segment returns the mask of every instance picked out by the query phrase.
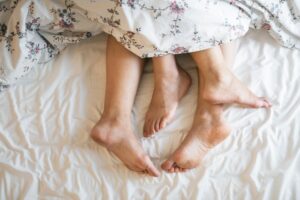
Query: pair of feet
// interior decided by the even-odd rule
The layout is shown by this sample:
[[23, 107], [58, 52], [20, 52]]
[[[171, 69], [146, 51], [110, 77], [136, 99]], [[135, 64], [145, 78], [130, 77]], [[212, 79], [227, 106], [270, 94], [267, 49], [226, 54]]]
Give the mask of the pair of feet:
[[[168, 172], [182, 172], [197, 167], [200, 163], [202, 159], [209, 150], [222, 141], [228, 136], [230, 130], [226, 123], [222, 119], [222, 104], [235, 103], [254, 108], [263, 107], [270, 107], [270, 103], [262, 98], [258, 98], [250, 91], [237, 79], [231, 74], [224, 74], [224, 77], [204, 77], [201, 81], [201, 92], [199, 95], [198, 105], [194, 120], [193, 125], [182, 143], [172, 155], [165, 161], [161, 165], [162, 169]], [[153, 164], [149, 157], [142, 148], [134, 134], [131, 125], [130, 116], [125, 116], [111, 115], [104, 113], [102, 117], [92, 130], [91, 136], [96, 142], [105, 147], [112, 152], [130, 169], [139, 172], [147, 173], [152, 176], [159, 176], [160, 172]], [[165, 127], [171, 121], [180, 100], [187, 92], [191, 84], [191, 78], [186, 72], [179, 68], [179, 72], [177, 77], [160, 77], [161, 83], [155, 85], [155, 87], [149, 109], [146, 115], [144, 127], [144, 136], [148, 137]]]

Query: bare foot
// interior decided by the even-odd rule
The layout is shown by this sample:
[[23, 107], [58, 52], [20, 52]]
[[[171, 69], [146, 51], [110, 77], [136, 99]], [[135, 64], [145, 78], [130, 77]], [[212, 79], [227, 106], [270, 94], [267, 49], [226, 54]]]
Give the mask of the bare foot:
[[188, 73], [179, 67], [178, 68], [178, 72], [175, 77], [167, 74], [165, 75], [161, 75], [156, 79], [160, 82], [156, 82], [153, 94], [149, 108], [146, 114], [144, 128], [144, 136], [148, 137], [166, 126], [171, 120], [175, 113], [177, 107], [180, 100], [187, 92], [191, 85], [191, 79]]
[[267, 99], [262, 97], [258, 97], [255, 95], [241, 82], [228, 70], [223, 69], [223, 73], [219, 75], [212, 72], [206, 74], [206, 76], [202, 76], [202, 83], [201, 83], [203, 87], [202, 92], [202, 98], [214, 104], [227, 104], [234, 103], [253, 108], [267, 108], [271, 107], [271, 103]]
[[[223, 121], [220, 116], [220, 112], [215, 113], [211, 110], [206, 108], [208, 106], [204, 105], [201, 110], [197, 112], [193, 125], [182, 143], [177, 149], [161, 166], [165, 171], [170, 172], [183, 172], [189, 169], [195, 168], [199, 165], [203, 158], [210, 149], [224, 140], [228, 136], [230, 129]], [[208, 105], [210, 107], [218, 106], [220, 105]]]
[[159, 172], [153, 164], [149, 157], [145, 153], [134, 134], [133, 133], [131, 128], [129, 124], [132, 124], [127, 120], [115, 120], [105, 119], [102, 117], [100, 121], [95, 125], [91, 132], [91, 136], [94, 141], [106, 148], [113, 153], [130, 169], [137, 172], [141, 172], [146, 173], [152, 176], [159, 176], [160, 174]]

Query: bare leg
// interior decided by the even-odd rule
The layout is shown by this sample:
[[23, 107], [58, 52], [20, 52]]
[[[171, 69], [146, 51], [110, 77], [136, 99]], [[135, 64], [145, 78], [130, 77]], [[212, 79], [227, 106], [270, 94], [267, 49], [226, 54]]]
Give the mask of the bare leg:
[[[199, 165], [203, 158], [210, 149], [224, 140], [228, 136], [230, 129], [224, 121], [223, 116], [222, 118], [223, 109], [222, 105], [211, 104], [204, 100], [203, 101], [202, 94], [203, 87], [200, 86], [203, 85], [202, 79], [199, 79], [198, 103], [192, 127], [182, 143], [172, 155], [161, 165], [162, 169], [166, 170], [168, 172], [183, 172], [189, 169], [195, 168]], [[199, 76], [201, 75], [199, 70]]]
[[139, 58], [127, 50], [122, 46], [110, 35], [107, 42], [107, 52], [106, 83], [106, 89], [104, 110], [103, 114], [91, 132], [91, 137], [98, 143], [113, 153], [130, 169], [139, 172], [145, 172], [153, 176], [158, 176], [159, 172], [155, 167], [148, 156], [146, 155], [134, 134], [131, 123], [131, 112], [139, 81], [142, 72], [143, 60]]
[[220, 45], [221, 50], [223, 55], [223, 58], [226, 64], [226, 66], [233, 66], [234, 64], [235, 57], [236, 53], [236, 44], [235, 42], [232, 42], [228, 43]]
[[[225, 67], [233, 64], [234, 56], [234, 50], [231, 45], [226, 45], [198, 53], [194, 53], [193, 56], [199, 67], [199, 80], [198, 103], [197, 109], [192, 127], [182, 143], [172, 155], [163, 163], [161, 167], [168, 172], [181, 172], [198, 166], [203, 158], [210, 149], [224, 140], [228, 136], [230, 129], [222, 117], [223, 110], [222, 103], [238, 103], [249, 106], [256, 107], [261, 107], [257, 101], [261, 99], [254, 96], [247, 88], [242, 85], [234, 88], [232, 87], [226, 88], [226, 83], [224, 86], [225, 92], [217, 88], [213, 88], [217, 94], [215, 95], [221, 95], [213, 98], [206, 96], [208, 91], [209, 84], [216, 84], [209, 79], [209, 78], [215, 81], [219, 81], [220, 73], [225, 73], [226, 76], [229, 70]], [[232, 93], [229, 89], [233, 89], [233, 94], [237, 95], [237, 99], [220, 99], [220, 97]], [[235, 79], [233, 74], [229, 74], [229, 78], [234, 79], [233, 84], [242, 84]], [[242, 98], [250, 98], [250, 102]], [[263, 105], [264, 107], [268, 107], [270, 105]], [[238, 94], [234, 94], [234, 92], [238, 92]]]
[[[218, 46], [207, 50], [192, 53], [192, 56], [197, 64], [199, 69], [202, 73], [203, 83], [202, 97], [211, 103], [216, 104], [225, 104], [236, 103], [245, 106], [255, 108], [265, 107], [269, 107], [272, 105], [264, 98], [260, 98], [256, 96], [245, 86], [235, 77], [228, 67], [232, 63], [232, 58], [230, 58], [230, 52], [228, 55], [228, 50], [230, 50], [231, 46], [223, 46], [222, 49]], [[227, 55], [227, 60], [223, 57]]]
[[149, 136], [163, 128], [170, 122], [175, 113], [178, 104], [181, 98], [185, 95], [189, 88], [191, 84], [191, 78], [184, 70], [177, 66], [174, 55], [166, 55], [168, 56], [157, 57], [153, 58], [153, 62], [154, 76], [155, 86], [153, 94], [149, 108], [146, 114], [144, 128], [144, 135], [145, 137]]

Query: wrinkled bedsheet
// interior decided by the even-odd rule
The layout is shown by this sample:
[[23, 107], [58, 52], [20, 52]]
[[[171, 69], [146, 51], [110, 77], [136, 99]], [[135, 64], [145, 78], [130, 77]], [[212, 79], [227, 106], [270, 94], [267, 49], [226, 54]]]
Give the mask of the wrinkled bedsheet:
[[206, 49], [238, 38], [246, 34], [250, 27], [258, 29], [263, 28], [267, 31], [281, 44], [290, 48], [300, 48], [300, 1], [278, 0], [173, 0], [92, 0], [88, 1], [78, 0], [0, 0], [0, 91], [8, 86], [16, 83], [33, 69], [52, 59], [68, 45], [96, 35], [104, 31], [111, 34], [129, 50], [142, 57], [151, 57], [169, 53], [178, 54]]
[[[28, 84], [23, 84], [0, 93], [0, 199], [131, 199], [221, 199], [243, 199], [247, 200], [258, 199], [275, 200], [300, 199], [299, 185], [300, 181], [300, 93], [299, 89], [300, 79], [300, 52], [281, 47], [263, 31], [255, 32], [251, 31], [246, 36], [238, 41], [238, 51], [236, 61], [231, 70], [259, 96], [266, 96], [274, 103], [271, 110], [260, 109], [258, 110], [229, 107], [225, 110], [225, 119], [231, 123], [233, 130], [228, 138], [209, 153], [198, 168], [185, 173], [175, 174], [162, 173], [159, 178], [153, 178], [130, 171], [115, 157], [90, 139], [89, 132], [100, 116], [103, 108], [105, 81], [105, 35], [88, 39], [77, 45], [71, 45], [54, 60], [32, 71], [24, 80]], [[188, 55], [179, 55], [179, 63], [191, 74], [193, 81], [192, 88], [180, 104], [173, 122], [152, 138], [142, 138], [142, 129], [144, 118], [153, 90], [153, 75], [150, 62], [145, 70], [132, 114], [132, 121], [136, 128], [136, 133], [146, 151], [157, 166], [175, 150], [191, 125], [196, 103], [197, 81], [195, 66]]]

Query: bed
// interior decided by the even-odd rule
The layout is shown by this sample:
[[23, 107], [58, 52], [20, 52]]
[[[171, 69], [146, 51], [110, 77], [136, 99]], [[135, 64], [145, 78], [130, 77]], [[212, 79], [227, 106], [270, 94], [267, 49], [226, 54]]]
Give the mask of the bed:
[[[103, 108], [105, 81], [105, 44], [106, 36], [102, 34], [68, 47], [55, 59], [41, 67], [35, 69], [23, 81], [27, 83], [3, 91], [0, 96], [0, 199], [223, 199], [300, 199], [299, 185], [300, 181], [300, 106], [299, 75], [300, 51], [288, 49], [280, 46], [268, 35], [262, 31], [250, 31], [247, 35], [237, 41], [238, 51], [235, 64], [231, 70], [259, 96], [267, 96], [273, 104], [272, 109], [245, 109], [231, 106], [225, 108], [225, 117], [232, 127], [231, 135], [223, 142], [209, 152], [199, 167], [184, 173], [169, 174], [162, 171], [161, 177], [155, 178], [129, 171], [120, 161], [105, 149], [93, 142], [89, 136], [90, 130], [100, 117]], [[195, 65], [188, 55], [179, 55], [178, 62], [192, 75], [193, 83], [191, 88], [180, 104], [174, 120], [164, 129], [151, 138], [142, 138], [142, 130], [145, 113], [149, 104], [153, 88], [153, 75], [150, 62], [148, 62], [141, 82], [132, 114], [132, 122], [136, 128], [135, 132], [145, 150], [157, 166], [172, 153], [183, 139], [191, 124], [196, 105], [197, 78]]]

